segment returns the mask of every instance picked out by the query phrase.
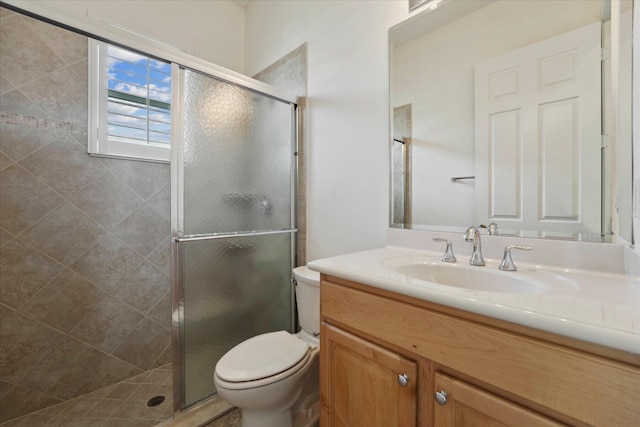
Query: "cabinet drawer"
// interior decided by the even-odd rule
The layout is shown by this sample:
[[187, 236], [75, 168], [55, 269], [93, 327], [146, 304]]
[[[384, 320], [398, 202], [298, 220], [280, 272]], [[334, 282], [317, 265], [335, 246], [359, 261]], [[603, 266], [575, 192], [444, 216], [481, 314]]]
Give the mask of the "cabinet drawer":
[[639, 425], [640, 415], [640, 368], [568, 348], [439, 313], [406, 303], [360, 291], [324, 280], [321, 289], [321, 318], [328, 323], [339, 325], [389, 343], [525, 399], [590, 425], [613, 426]]

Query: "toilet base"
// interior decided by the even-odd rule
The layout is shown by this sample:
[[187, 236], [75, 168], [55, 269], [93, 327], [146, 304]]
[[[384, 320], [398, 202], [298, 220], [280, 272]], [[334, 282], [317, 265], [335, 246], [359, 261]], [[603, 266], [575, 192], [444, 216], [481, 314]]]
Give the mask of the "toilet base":
[[281, 412], [276, 412], [272, 410], [268, 411], [247, 411], [242, 411], [241, 423], [241, 427], [252, 427], [256, 426], [269, 427], [294, 427], [290, 410], [286, 410]]
[[278, 414], [268, 411], [254, 411], [247, 414], [243, 410], [241, 417], [241, 427], [252, 427], [258, 425], [262, 427], [319, 427], [320, 403], [321, 402], [317, 401], [310, 405], [306, 410], [292, 414], [289, 410]]
[[319, 427], [320, 403], [321, 402], [317, 401], [311, 405], [303, 412], [299, 412], [293, 415], [293, 427]]

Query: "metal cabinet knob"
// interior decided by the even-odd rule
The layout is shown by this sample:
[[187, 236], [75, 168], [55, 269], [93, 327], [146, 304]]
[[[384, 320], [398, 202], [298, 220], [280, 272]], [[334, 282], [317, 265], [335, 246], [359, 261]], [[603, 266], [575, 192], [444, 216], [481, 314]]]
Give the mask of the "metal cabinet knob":
[[409, 380], [407, 375], [405, 374], [399, 374], [397, 379], [400, 386], [405, 387], [408, 385]]
[[435, 400], [438, 404], [443, 406], [446, 405], [447, 401], [447, 393], [443, 390], [442, 390], [435, 393]]

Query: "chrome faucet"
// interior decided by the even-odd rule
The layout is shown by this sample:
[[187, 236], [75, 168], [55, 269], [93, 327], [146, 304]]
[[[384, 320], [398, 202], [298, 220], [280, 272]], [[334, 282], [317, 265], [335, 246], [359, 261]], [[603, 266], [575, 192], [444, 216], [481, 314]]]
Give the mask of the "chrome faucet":
[[513, 261], [511, 254], [511, 249], [528, 250], [526, 251], [534, 249], [530, 246], [524, 245], [510, 245], [505, 247], [504, 251], [504, 255], [502, 260], [499, 266], [499, 269], [505, 271], [518, 271]]
[[500, 233], [498, 229], [498, 224], [494, 223], [490, 223], [487, 227], [487, 225], [482, 225], [482, 224], [478, 227], [481, 228], [488, 229], [488, 235], [496, 235], [496, 236], [500, 235]]
[[452, 242], [446, 239], [440, 238], [433, 238], [433, 241], [446, 243], [446, 248], [445, 253], [442, 258], [442, 262], [455, 263], [457, 260], [453, 252], [452, 246]]
[[479, 230], [475, 227], [469, 227], [464, 234], [464, 240], [467, 242], [473, 242], [473, 251], [470, 259], [468, 264], [475, 266], [484, 266], [485, 262], [482, 255], [481, 248], [481, 240]]

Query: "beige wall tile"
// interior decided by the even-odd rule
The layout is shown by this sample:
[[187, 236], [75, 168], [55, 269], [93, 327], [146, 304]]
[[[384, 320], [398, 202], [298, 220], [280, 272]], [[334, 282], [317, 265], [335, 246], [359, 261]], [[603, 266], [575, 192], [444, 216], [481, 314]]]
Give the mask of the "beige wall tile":
[[167, 184], [150, 198], [149, 198], [147, 202], [149, 206], [150, 206], [167, 221], [170, 221], [171, 209], [171, 188], [170, 184]]
[[88, 345], [69, 337], [66, 337], [57, 345], [37, 364], [31, 369], [21, 381], [24, 386], [64, 400], [78, 396], [81, 387], [98, 369], [108, 356]]
[[7, 18], [3, 18], [0, 27], [0, 41], [3, 45], [2, 54], [0, 58], [0, 74], [12, 84], [18, 87], [54, 71], [64, 66], [64, 62], [56, 54], [31, 28], [26, 25], [22, 17], [15, 14]]
[[109, 356], [99, 368], [82, 386], [80, 390], [80, 394], [86, 394], [101, 389], [106, 386], [114, 384], [140, 374], [144, 371], [137, 368], [115, 357]]
[[144, 200], [135, 193], [111, 173], [107, 173], [70, 198], [72, 203], [96, 221], [111, 231], [140, 206], [143, 204]]
[[10, 243], [0, 249], [0, 303], [16, 308], [22, 305], [58, 275], [65, 267], [18, 239], [13, 239]]
[[11, 83], [1, 76], [0, 77], [0, 94], [3, 94], [12, 90], [16, 88], [11, 84]]
[[117, 291], [120, 282], [132, 272], [143, 260], [141, 256], [137, 254], [119, 239], [111, 234], [108, 234], [76, 261], [71, 266], [72, 269], [88, 279], [92, 282], [108, 292], [113, 293]]
[[62, 263], [68, 265], [87, 252], [100, 239], [108, 233], [104, 228], [69, 203], [65, 202], [19, 236], [29, 244]]
[[0, 380], [0, 398], [6, 394], [14, 385]]
[[88, 46], [87, 37], [54, 26], [31, 18], [23, 17], [28, 24], [52, 50], [56, 52], [62, 60], [69, 64], [88, 57]]
[[75, 78], [76, 75], [72, 68], [64, 68], [53, 72], [25, 85], [19, 88], [22, 92], [42, 109], [48, 118], [55, 120], [72, 123], [87, 123], [88, 112], [87, 83], [79, 78]]
[[[91, 393], [91, 399], [103, 398], [112, 391], [112, 384], [143, 373], [141, 369], [110, 355], [115, 349], [144, 365], [170, 361], [169, 331], [124, 301], [109, 293], [119, 290], [145, 313], [153, 309], [153, 318], [167, 326], [171, 315], [166, 299], [170, 271], [168, 247], [170, 196], [170, 165], [89, 157], [86, 153], [87, 127], [87, 43], [85, 38], [0, 8], [0, 103], [2, 111], [12, 114], [12, 124], [0, 123], [0, 306], [0, 385], [18, 382], [23, 392], [25, 385], [67, 398], [82, 393]], [[85, 409], [80, 401], [70, 400], [71, 406], [59, 405], [52, 409], [15, 420], [16, 425], [38, 425], [39, 419], [50, 420], [51, 425], [86, 427], [87, 421], [77, 417]], [[17, 393], [11, 386], [1, 398], [11, 395], [10, 404], [19, 409], [10, 413], [12, 417], [41, 406], [26, 401], [34, 397], [38, 400], [39, 392]], [[120, 229], [125, 238], [134, 234], [145, 241], [130, 240], [130, 244], [150, 258], [148, 262], [128, 244], [107, 231], [130, 219]], [[139, 420], [114, 420], [114, 427], [124, 427]], [[147, 199], [149, 203], [138, 216], [131, 216]], [[11, 309], [19, 306], [37, 321]], [[143, 221], [143, 213], [152, 213], [150, 225]], [[138, 266], [142, 267], [128, 281], [119, 286]], [[64, 271], [61, 264], [77, 272]], [[71, 328], [68, 337], [60, 333]], [[68, 411], [54, 419], [63, 408]], [[55, 330], [40, 322], [55, 325]], [[152, 344], [144, 349], [145, 339]]]
[[[19, 417], [38, 410], [44, 407], [56, 404], [61, 401], [53, 397], [18, 386], [16, 386], [8, 393], [0, 399], [0, 423]], [[44, 416], [36, 416], [27, 421], [34, 422], [34, 418], [41, 420]], [[27, 424], [26, 425], [32, 426], [35, 424]]]
[[106, 294], [97, 287], [70, 270], [65, 270], [55, 279], [19, 309], [20, 312], [29, 317], [66, 333], [72, 329], [91, 312], [100, 302]]
[[168, 329], [171, 329], [172, 325], [172, 299], [171, 290], [169, 289], [165, 293], [157, 304], [153, 308], [149, 313], [149, 317], [156, 321]]
[[[148, 261], [144, 261], [141, 265], [136, 268], [131, 274], [118, 285], [118, 289], [116, 296], [127, 303], [145, 314], [149, 313], [171, 287], [170, 278], [159, 269]], [[167, 312], [167, 318], [169, 313]]]
[[32, 175], [18, 165], [13, 165], [0, 173], [0, 226], [13, 234], [17, 234], [43, 217], [53, 209], [62, 203], [63, 199], [51, 189], [39, 181]]
[[144, 318], [130, 336], [115, 350], [113, 355], [141, 369], [146, 370], [150, 369], [166, 347], [170, 341], [170, 331], [159, 324], [148, 319]]
[[169, 236], [170, 232], [170, 223], [162, 217], [153, 209], [145, 204], [130, 215], [114, 229], [114, 233], [135, 250], [143, 256], [149, 256], [157, 246]]
[[83, 147], [67, 134], [66, 134], [20, 161], [21, 165], [63, 196], [68, 197], [77, 193], [91, 183], [108, 172], [99, 160], [90, 156], [86, 152], [86, 147]]
[[107, 353], [111, 353], [135, 328], [138, 323], [142, 319], [143, 315], [118, 299], [110, 295], [105, 295], [99, 304], [95, 305], [86, 316], [69, 334]]
[[26, 372], [41, 361], [51, 349], [63, 339], [64, 335], [58, 331], [28, 318], [14, 311], [0, 325], [0, 340], [2, 347], [0, 354], [0, 379], [13, 383], [19, 382]]
[[6, 112], [10, 112], [14, 114], [19, 114], [36, 117], [44, 117], [44, 111], [35, 104], [22, 93], [18, 88], [9, 92], [0, 95], [0, 109]]
[[4, 123], [0, 123], [0, 135], [3, 135], [0, 139], [0, 150], [15, 161], [18, 161], [42, 147], [47, 145], [60, 136], [62, 132], [58, 130], [44, 129], [32, 127], [27, 127]]
[[0, 172], [5, 169], [14, 164], [15, 162], [9, 157], [5, 154], [1, 152], [0, 153]]
[[135, 161], [120, 159], [103, 159], [104, 164], [108, 167], [133, 190], [144, 199], [148, 199], [170, 182], [170, 165], [162, 163]]
[[170, 239], [167, 238], [158, 245], [151, 254], [148, 255], [148, 260], [152, 262], [156, 266], [162, 269], [163, 272], [171, 277], [171, 254]]

